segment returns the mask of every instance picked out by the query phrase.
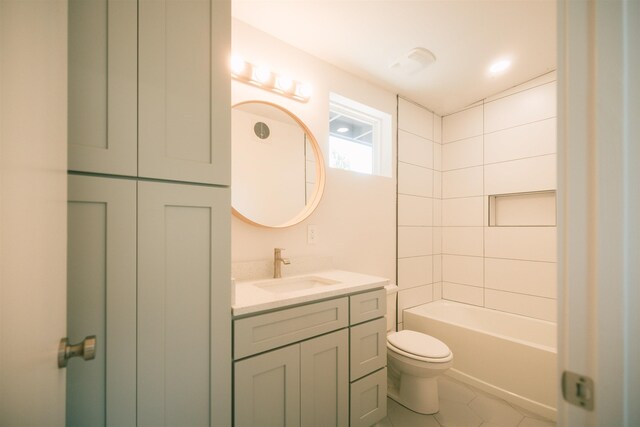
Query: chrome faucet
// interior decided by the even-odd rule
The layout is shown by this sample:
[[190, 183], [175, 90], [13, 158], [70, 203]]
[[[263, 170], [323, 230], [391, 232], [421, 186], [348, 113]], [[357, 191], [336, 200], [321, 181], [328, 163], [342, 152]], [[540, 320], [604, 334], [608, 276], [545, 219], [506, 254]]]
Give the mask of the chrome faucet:
[[291, 261], [287, 258], [282, 258], [282, 254], [281, 252], [286, 249], [280, 248], [275, 248], [274, 251], [274, 278], [280, 278], [282, 277], [281, 272], [281, 266], [282, 264], [289, 265]]

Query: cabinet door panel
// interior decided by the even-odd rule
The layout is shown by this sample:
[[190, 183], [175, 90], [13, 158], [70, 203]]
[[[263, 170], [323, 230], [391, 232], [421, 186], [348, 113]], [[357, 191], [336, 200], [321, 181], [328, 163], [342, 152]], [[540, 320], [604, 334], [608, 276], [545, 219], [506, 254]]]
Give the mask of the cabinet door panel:
[[351, 427], [368, 427], [373, 425], [384, 418], [387, 413], [387, 370], [384, 368], [363, 378], [351, 384], [350, 415]]
[[348, 394], [349, 387], [348, 376], [349, 361], [348, 356], [349, 347], [348, 338], [348, 328], [333, 333], [306, 341], [301, 343], [301, 425], [306, 426], [348, 426], [349, 419]]
[[69, 10], [68, 95], [68, 126], [69, 170], [135, 176], [137, 171], [137, 3], [133, 0], [70, 0], [68, 6]]
[[229, 42], [230, 38], [229, 2], [213, 0], [140, 0], [139, 43], [140, 86], [139, 91], [139, 176], [182, 181], [199, 182], [225, 185], [229, 184], [229, 120], [230, 87], [228, 69]]
[[235, 427], [248, 427], [259, 426], [263, 427], [300, 426], [300, 344], [295, 344], [281, 349], [272, 351], [237, 362], [234, 367], [235, 399]]
[[230, 315], [227, 310], [211, 311], [212, 301], [229, 301], [230, 295], [229, 224], [229, 204], [228, 189], [186, 185], [146, 182], [139, 182], [138, 303], [138, 423], [142, 426], [207, 426], [215, 422], [227, 426], [230, 422], [230, 372]]
[[350, 379], [353, 381], [376, 370], [386, 366], [387, 357], [386, 348], [386, 318], [380, 318], [375, 320], [355, 326], [350, 329], [350, 343], [351, 347], [350, 362]]
[[87, 363], [78, 359], [70, 359], [67, 371], [67, 426], [136, 426], [135, 394], [136, 358], [136, 263], [135, 259], [136, 239], [136, 183], [132, 181], [82, 176], [69, 176], [68, 233], [68, 312], [67, 330], [71, 343], [78, 343], [88, 335], [97, 335], [96, 359]]

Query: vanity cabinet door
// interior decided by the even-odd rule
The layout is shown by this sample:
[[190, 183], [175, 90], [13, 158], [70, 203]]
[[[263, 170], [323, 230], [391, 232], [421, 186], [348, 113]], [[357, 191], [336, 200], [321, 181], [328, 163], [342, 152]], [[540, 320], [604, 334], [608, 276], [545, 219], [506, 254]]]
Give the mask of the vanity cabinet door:
[[350, 409], [350, 427], [368, 427], [373, 425], [383, 419], [387, 413], [387, 368], [384, 368], [356, 381], [351, 384]]
[[348, 354], [349, 350], [348, 329], [344, 329], [339, 331], [303, 342], [301, 344], [301, 424], [306, 427], [343, 426], [348, 426], [349, 420], [349, 388], [348, 375], [349, 361]]
[[68, 156], [69, 170], [109, 174], [136, 176], [137, 169], [137, 0], [68, 0]]
[[[230, 136], [227, 124], [230, 120], [230, 105], [219, 100], [230, 100], [230, 80], [228, 66], [230, 39], [230, 2], [215, 0], [139, 0], [139, 176], [153, 178], [225, 185], [230, 185]], [[214, 124], [225, 124], [220, 128], [214, 128]]]
[[229, 189], [190, 185], [152, 182], [138, 182], [138, 381], [137, 386], [138, 426], [190, 426], [231, 425], [230, 395], [227, 391], [231, 386], [230, 359], [231, 326], [229, 310], [211, 310], [218, 301], [230, 301], [229, 206]]
[[300, 426], [300, 345], [296, 344], [236, 362], [234, 367], [235, 399], [235, 426], [240, 427], [253, 427], [258, 426], [265, 427]]
[[80, 426], [133, 427], [136, 423], [136, 182], [129, 180], [70, 175], [68, 179], [68, 204], [67, 335], [71, 343], [78, 343], [91, 334], [97, 336], [95, 361], [70, 360], [66, 371], [67, 381], [66, 408], [66, 426]]

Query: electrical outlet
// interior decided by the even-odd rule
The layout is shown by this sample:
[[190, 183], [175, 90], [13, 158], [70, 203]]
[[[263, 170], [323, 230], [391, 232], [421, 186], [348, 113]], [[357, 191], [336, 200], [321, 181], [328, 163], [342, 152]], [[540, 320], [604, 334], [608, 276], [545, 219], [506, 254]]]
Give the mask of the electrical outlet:
[[308, 225], [307, 234], [307, 243], [310, 244], [315, 244], [317, 241], [318, 234], [318, 230], [316, 225]]

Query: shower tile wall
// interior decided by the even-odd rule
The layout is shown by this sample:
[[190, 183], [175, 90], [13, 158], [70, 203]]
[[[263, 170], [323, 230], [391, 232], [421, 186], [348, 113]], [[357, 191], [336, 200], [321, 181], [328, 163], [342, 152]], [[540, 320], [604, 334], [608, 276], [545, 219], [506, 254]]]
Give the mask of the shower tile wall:
[[442, 261], [441, 202], [441, 163], [442, 159], [441, 140], [441, 118], [422, 107], [403, 99], [399, 99], [398, 110], [398, 263], [397, 283], [399, 287], [398, 302], [399, 310], [398, 315], [399, 329], [402, 323], [402, 310], [441, 298]]
[[488, 195], [539, 191], [556, 189], [556, 91], [555, 74], [548, 74], [540, 78], [483, 101], [472, 107], [443, 118], [442, 171], [442, 298], [552, 321], [556, 321], [556, 227], [513, 226], [507, 227], [488, 227]]

